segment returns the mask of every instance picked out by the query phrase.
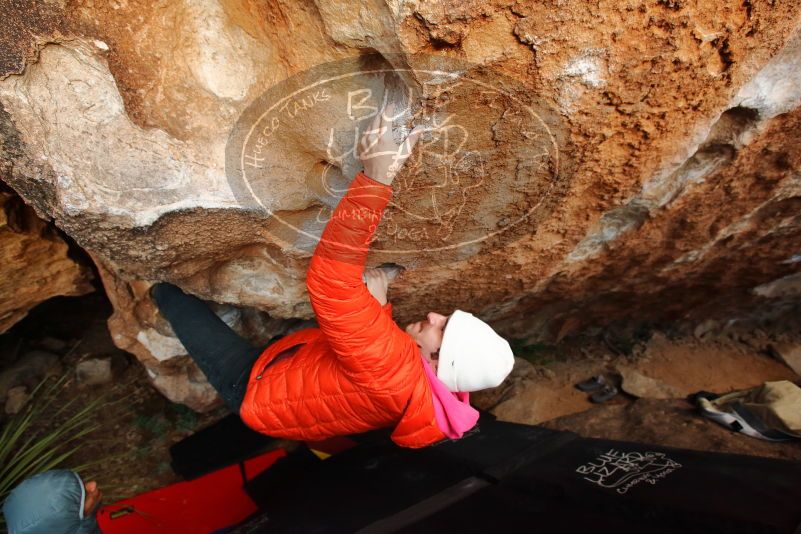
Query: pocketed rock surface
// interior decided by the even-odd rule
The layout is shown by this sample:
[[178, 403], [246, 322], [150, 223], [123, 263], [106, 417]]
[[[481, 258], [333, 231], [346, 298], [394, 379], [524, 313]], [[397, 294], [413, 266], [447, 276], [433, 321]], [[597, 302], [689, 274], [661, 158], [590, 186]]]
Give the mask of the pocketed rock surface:
[[68, 256], [68, 245], [57, 233], [53, 227], [42, 220], [12, 192], [0, 187], [0, 270], [0, 333], [4, 332], [27, 315], [28, 311], [41, 302], [50, 298], [63, 295], [68, 296], [83, 295], [93, 290], [91, 283], [92, 275], [89, 269]]
[[[0, 16], [0, 177], [43, 217], [51, 219], [94, 257], [116, 312], [109, 323], [116, 344], [137, 356], [158, 388], [171, 399], [201, 410], [214, 406], [214, 396], [150, 301], [146, 288], [161, 279], [223, 306], [218, 310], [257, 343], [312, 315], [303, 280], [315, 239], [358, 166], [352, 150], [354, 130], [385, 97], [411, 108], [397, 120], [404, 128], [425, 123], [430, 130], [394, 184], [395, 194], [379, 228], [370, 263], [394, 262], [408, 268], [390, 290], [397, 320], [402, 324], [432, 310], [448, 313], [457, 306], [483, 317], [508, 336], [551, 341], [598, 326], [682, 320], [725, 320], [798, 298], [801, 225], [801, 108], [801, 4], [760, 0], [612, 2], [548, 1], [371, 2], [358, 4], [334, 0], [268, 3], [252, 0], [170, 2], [69, 0], [59, 3], [29, 0], [2, 4]], [[250, 153], [245, 141], [239, 168], [230, 144], [262, 116], [252, 111], [341, 68], [374, 71], [282, 107], [282, 130]], [[243, 160], [259, 168], [257, 179], [242, 186]]]

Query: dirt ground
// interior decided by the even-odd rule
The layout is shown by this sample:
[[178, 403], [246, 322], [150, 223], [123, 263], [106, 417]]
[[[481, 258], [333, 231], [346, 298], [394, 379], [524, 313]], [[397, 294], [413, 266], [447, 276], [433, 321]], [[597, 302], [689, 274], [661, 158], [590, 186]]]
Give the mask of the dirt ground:
[[[169, 446], [227, 414], [224, 407], [205, 414], [198, 414], [181, 405], [171, 403], [149, 384], [144, 369], [134, 358], [114, 347], [105, 322], [112, 310], [102, 294], [97, 293], [85, 297], [52, 299], [34, 310], [29, 317], [0, 338], [0, 355], [7, 355], [10, 350], [23, 354], [30, 349], [40, 348], [44, 338], [57, 339], [65, 342], [65, 348], [61, 350], [64, 373], [70, 375], [55, 397], [54, 407], [76, 397], [75, 410], [102, 396], [106, 399], [100, 409], [94, 411], [94, 421], [100, 428], [81, 441], [80, 449], [66, 462], [65, 469], [95, 463], [82, 473], [86, 477], [97, 480], [103, 492], [103, 501], [108, 503], [180, 480], [170, 468]], [[114, 381], [107, 384], [80, 387], [75, 378], [75, 364], [84, 358], [112, 356]], [[44, 432], [66, 419], [74, 410], [70, 410], [59, 418], [42, 420], [31, 431]]]
[[149, 385], [143, 368], [133, 363], [117, 381], [109, 385], [81, 387], [73, 380], [66, 384], [61, 393], [64, 398], [79, 397], [79, 407], [100, 395], [106, 395], [108, 400], [96, 414], [96, 421], [101, 427], [82, 443], [81, 447], [68, 463], [71, 467], [99, 461], [85, 470], [85, 475], [98, 481], [104, 495], [104, 501], [108, 503], [180, 480], [173, 472], [170, 466], [169, 446], [227, 414], [224, 408], [207, 414], [198, 414], [183, 406], [170, 402]]
[[[786, 380], [801, 383], [801, 377], [759, 347], [768, 347], [771, 337], [762, 333], [761, 343], [747, 342], [754, 336], [743, 336], [741, 332], [707, 336], [699, 339], [689, 333], [670, 337], [658, 331], [647, 334], [649, 338], [624, 350], [602, 340], [574, 340], [555, 347], [536, 346], [517, 351], [518, 358], [512, 378], [505, 386], [474, 396], [474, 403], [491, 411], [502, 420], [531, 424], [541, 424], [550, 428], [573, 431], [583, 436], [645, 442], [684, 448], [801, 460], [801, 443], [772, 443], [758, 440], [726, 429], [701, 417], [686, 397], [694, 392], [707, 391], [720, 394], [758, 386], [767, 381]], [[621, 369], [635, 371], [675, 391], [672, 398], [638, 398], [623, 391], [603, 404], [592, 404], [588, 394], [576, 388], [575, 384], [601, 373], [621, 390]]]
[[[681, 398], [700, 389], [720, 393], [756, 386], [768, 380], [800, 380], [791, 370], [759, 347], [741, 336], [715, 335], [698, 338], [691, 334], [669, 335], [657, 331], [648, 333], [637, 340], [612, 340], [603, 337], [574, 339], [555, 346], [513, 344], [518, 359], [511, 379], [500, 388], [472, 395], [473, 404], [495, 413], [500, 419], [577, 432], [583, 436], [646, 442], [677, 447], [801, 460], [801, 443], [767, 443], [727, 430], [698, 416], [690, 403]], [[52, 300], [0, 339], [0, 363], [8, 364], [10, 352], [21, 353], [40, 345], [45, 337], [63, 340], [62, 360], [66, 372], [74, 374], [74, 365], [87, 357], [112, 356], [116, 380], [107, 385], [80, 387], [72, 377], [58, 395], [61, 400], [77, 398], [82, 406], [101, 395], [108, 399], [94, 415], [101, 428], [88, 437], [66, 467], [96, 462], [85, 474], [101, 483], [106, 504], [179, 480], [170, 467], [169, 446], [227, 414], [224, 407], [202, 415], [168, 401], [150, 386], [139, 362], [114, 347], [104, 323], [111, 310], [103, 295], [96, 294], [85, 297]], [[574, 384], [600, 373], [620, 387], [620, 369], [630, 369], [672, 387], [678, 397], [665, 399], [637, 398], [623, 392], [605, 403], [594, 404]], [[39, 423], [38, 430], [59, 423], [55, 419]]]

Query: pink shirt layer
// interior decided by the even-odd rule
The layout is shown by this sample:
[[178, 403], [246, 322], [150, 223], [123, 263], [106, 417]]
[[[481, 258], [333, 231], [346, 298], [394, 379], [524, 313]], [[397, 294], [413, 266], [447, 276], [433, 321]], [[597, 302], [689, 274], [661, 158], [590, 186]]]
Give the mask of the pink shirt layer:
[[436, 375], [427, 360], [421, 356], [424, 365], [426, 376], [431, 386], [436, 420], [439, 429], [450, 439], [457, 439], [462, 437], [464, 433], [474, 427], [479, 418], [479, 412], [469, 405], [469, 393], [464, 392], [452, 393]]

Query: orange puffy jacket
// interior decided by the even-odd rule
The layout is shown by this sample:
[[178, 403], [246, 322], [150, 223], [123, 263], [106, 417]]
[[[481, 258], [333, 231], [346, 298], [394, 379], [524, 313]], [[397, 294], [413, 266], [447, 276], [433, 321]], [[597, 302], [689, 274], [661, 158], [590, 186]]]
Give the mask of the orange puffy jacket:
[[[393, 426], [392, 440], [407, 447], [422, 447], [446, 438], [436, 423], [431, 387], [426, 377], [419, 347], [391, 318], [391, 305], [382, 306], [368, 291], [362, 279], [368, 248], [391, 194], [391, 187], [378, 183], [360, 171], [334, 211], [317, 246], [307, 274], [307, 287], [319, 327], [299, 331], [282, 338], [268, 347], [254, 364], [240, 413], [243, 421], [252, 428], [267, 435], [300, 440], [315, 440]], [[291, 355], [274, 360], [281, 352], [297, 347]]]

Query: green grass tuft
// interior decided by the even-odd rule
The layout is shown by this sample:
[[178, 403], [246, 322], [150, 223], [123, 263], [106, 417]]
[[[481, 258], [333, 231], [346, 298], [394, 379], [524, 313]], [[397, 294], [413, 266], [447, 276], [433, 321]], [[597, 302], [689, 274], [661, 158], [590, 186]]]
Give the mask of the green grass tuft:
[[[62, 377], [55, 379], [46, 379], [35, 388], [26, 407], [17, 414], [8, 419], [0, 434], [0, 502], [4, 502], [11, 490], [24, 480], [39, 473], [58, 468], [63, 468], [68, 460], [81, 447], [81, 441], [96, 429], [95, 412], [105, 403], [105, 396], [100, 396], [81, 408], [75, 405], [75, 398], [57, 406], [55, 400], [70, 373], [65, 373]], [[65, 421], [57, 427], [38, 431], [34, 429], [46, 426], [39, 424], [44, 420], [50, 420], [62, 414], [70, 414]], [[79, 473], [90, 465], [84, 465], [72, 468]], [[0, 517], [0, 526], [5, 527], [4, 518]]]

